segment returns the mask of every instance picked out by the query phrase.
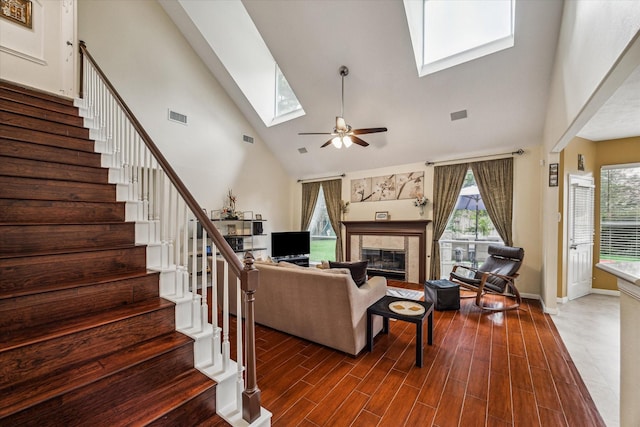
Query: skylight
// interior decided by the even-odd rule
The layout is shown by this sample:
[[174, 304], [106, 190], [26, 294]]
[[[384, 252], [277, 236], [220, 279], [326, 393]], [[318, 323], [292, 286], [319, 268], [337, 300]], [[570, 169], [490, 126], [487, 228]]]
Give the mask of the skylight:
[[423, 76], [509, 48], [514, 45], [514, 22], [515, 0], [404, 0], [405, 9], [419, 75]]
[[299, 102], [284, 75], [276, 63], [275, 82], [275, 117], [281, 117], [294, 112], [302, 108]]
[[243, 4], [240, 0], [226, 1], [192, 1], [178, 0], [179, 4], [228, 72], [258, 115], [267, 127], [290, 120], [305, 114], [296, 97]]

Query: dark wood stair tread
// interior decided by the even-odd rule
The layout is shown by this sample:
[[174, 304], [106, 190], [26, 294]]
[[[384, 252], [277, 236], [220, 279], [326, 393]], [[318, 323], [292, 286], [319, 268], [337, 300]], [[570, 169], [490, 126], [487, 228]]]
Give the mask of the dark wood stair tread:
[[66, 124], [78, 127], [81, 127], [85, 124], [83, 118], [78, 116], [76, 111], [71, 111], [71, 114], [50, 109], [42, 105], [36, 105], [18, 101], [2, 96], [2, 92], [0, 92], [0, 110], [23, 115], [44, 120], [51, 121], [62, 124]]
[[35, 179], [20, 177], [0, 176], [0, 198], [34, 200], [84, 201], [85, 202], [112, 202], [116, 201], [116, 186], [112, 184], [99, 184], [47, 179]]
[[22, 158], [46, 162], [54, 162], [62, 164], [87, 166], [97, 168], [101, 168], [101, 154], [72, 149], [17, 140], [5, 138], [0, 138], [0, 155], [8, 157]]
[[89, 138], [90, 133], [88, 129], [83, 127], [54, 122], [1, 110], [0, 111], [0, 122], [13, 126], [28, 129], [38, 129], [45, 132], [65, 136], [70, 136], [78, 138]]
[[2, 79], [0, 79], [0, 87], [3, 90], [19, 93], [29, 96], [31, 98], [40, 99], [59, 104], [65, 106], [69, 106], [73, 107], [74, 104], [72, 99], [48, 92], [18, 84]]
[[160, 298], [155, 298], [123, 306], [103, 312], [96, 313], [92, 315], [79, 318], [74, 318], [52, 324], [43, 325], [33, 328], [29, 328], [3, 334], [0, 338], [0, 353], [21, 347], [34, 344], [66, 335], [108, 324], [120, 320], [167, 308], [174, 306], [173, 302]]
[[110, 275], [97, 276], [90, 279], [60, 283], [53, 284], [45, 287], [39, 287], [34, 290], [28, 289], [18, 292], [4, 294], [0, 294], [0, 299], [13, 298], [62, 290], [84, 287], [88, 287], [120, 280], [139, 278], [148, 275], [158, 275], [160, 272], [148, 270], [135, 271]]
[[74, 224], [12, 224], [0, 223], [0, 257], [7, 256], [32, 255], [36, 253], [48, 253], [55, 251], [85, 250], [135, 244], [135, 222], [112, 222], [110, 223]]
[[83, 151], [90, 153], [95, 153], [95, 142], [87, 137], [75, 137], [64, 135], [59, 135], [35, 129], [31, 129], [13, 126], [4, 123], [0, 123], [0, 137], [20, 141], [44, 145]]
[[39, 252], [33, 252], [25, 254], [20, 253], [13, 255], [0, 255], [0, 261], [9, 259], [26, 258], [24, 259], [33, 258], [40, 258], [46, 256], [51, 256], [73, 254], [85, 254], [93, 252], [105, 251], [109, 250], [130, 249], [142, 246], [140, 245], [136, 245], [133, 241], [129, 244], [124, 244], [101, 247], [89, 248], [72, 248], [60, 250], [50, 250]]
[[198, 395], [208, 393], [210, 409], [206, 412], [208, 416], [215, 414], [215, 389], [216, 383], [194, 368], [173, 378], [171, 382], [161, 387], [146, 386], [144, 378], [136, 382], [139, 376], [124, 378], [118, 383], [102, 384], [109, 379], [93, 383], [45, 403], [45, 408], [35, 407], [30, 411], [29, 409], [10, 418], [10, 421], [18, 425], [31, 424], [37, 420], [32, 419], [45, 413], [50, 425], [106, 427], [125, 425], [143, 426], [152, 423]]
[[4, 397], [0, 409], [0, 417], [16, 412], [65, 393], [79, 388], [119, 372], [133, 365], [162, 355], [178, 347], [186, 345], [193, 345], [193, 340], [185, 335], [177, 332], [173, 332], [138, 344], [130, 347], [95, 359], [81, 365], [77, 365], [66, 370], [12, 387], [0, 391]]
[[8, 199], [0, 199], [0, 223], [15, 223], [17, 217], [22, 223], [39, 224], [69, 222], [79, 224], [96, 223], [125, 220], [125, 202], [108, 201], [104, 202], [42, 200]]
[[34, 178], [52, 180], [68, 181], [84, 183], [108, 184], [108, 169], [53, 161], [36, 159], [36, 160], [14, 157], [0, 156], [0, 175], [16, 177]]

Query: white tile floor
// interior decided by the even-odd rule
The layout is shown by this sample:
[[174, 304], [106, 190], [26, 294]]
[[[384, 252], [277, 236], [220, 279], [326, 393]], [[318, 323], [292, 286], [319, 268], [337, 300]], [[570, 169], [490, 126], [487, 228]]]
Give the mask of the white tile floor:
[[620, 330], [619, 297], [595, 294], [591, 294], [558, 306], [559, 314], [551, 316], [558, 330], [600, 413], [608, 427], [619, 427], [620, 379]]

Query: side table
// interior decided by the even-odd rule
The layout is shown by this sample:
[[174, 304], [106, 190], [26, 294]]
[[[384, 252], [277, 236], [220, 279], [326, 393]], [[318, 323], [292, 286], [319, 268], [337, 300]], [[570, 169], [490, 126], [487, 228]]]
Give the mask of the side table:
[[[385, 296], [367, 308], [367, 343], [369, 352], [373, 350], [373, 338], [372, 327], [373, 315], [378, 315], [383, 317], [383, 333], [387, 334], [389, 330], [389, 318], [410, 322], [416, 324], [416, 365], [422, 368], [423, 360], [423, 330], [425, 317], [428, 321], [427, 343], [432, 346], [433, 318], [433, 303], [421, 301], [408, 300], [404, 298], [389, 296]], [[421, 305], [425, 310], [419, 314], [414, 315], [410, 314], [402, 314], [394, 311], [389, 307], [393, 303], [402, 303], [402, 302]]]

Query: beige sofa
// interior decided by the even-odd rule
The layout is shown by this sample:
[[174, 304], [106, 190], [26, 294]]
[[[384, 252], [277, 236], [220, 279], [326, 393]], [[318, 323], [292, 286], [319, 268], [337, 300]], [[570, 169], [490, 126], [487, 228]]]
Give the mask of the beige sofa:
[[[255, 318], [257, 323], [320, 344], [336, 349], [354, 356], [358, 354], [366, 345], [366, 311], [368, 307], [386, 294], [386, 279], [382, 277], [371, 277], [362, 287], [357, 287], [350, 274], [348, 269], [339, 269], [323, 270], [313, 267], [307, 268], [298, 266], [255, 262], [260, 274], [260, 286], [255, 295]], [[236, 301], [235, 286], [230, 286], [229, 299], [230, 311], [235, 314]], [[382, 329], [381, 318], [374, 316], [374, 335]], [[217, 286], [218, 303], [222, 304], [222, 286]], [[222, 282], [222, 269], [218, 267], [218, 283]], [[233, 277], [230, 282], [235, 283]]]

